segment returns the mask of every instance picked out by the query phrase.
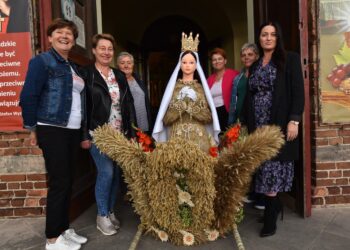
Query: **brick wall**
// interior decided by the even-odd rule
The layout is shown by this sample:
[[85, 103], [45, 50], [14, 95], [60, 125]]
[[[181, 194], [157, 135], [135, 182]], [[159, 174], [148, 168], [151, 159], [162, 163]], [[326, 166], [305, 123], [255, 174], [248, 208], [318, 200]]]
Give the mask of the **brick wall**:
[[0, 213], [0, 217], [12, 217], [35, 216], [41, 216], [45, 214], [45, 210], [47, 189], [47, 174], [46, 176], [41, 150], [37, 147], [30, 146], [29, 137], [28, 139], [29, 133], [25, 131], [21, 132], [0, 132]]
[[332, 125], [320, 123], [319, 114], [319, 106], [320, 104], [318, 82], [319, 84], [319, 61], [323, 59], [318, 57], [319, 47], [319, 42], [317, 28], [317, 17], [318, 1], [312, 0], [310, 7], [309, 48], [310, 54], [310, 76], [311, 120], [312, 166], [312, 202], [313, 206], [327, 206], [350, 205], [350, 125], [346, 124], [336, 124]]

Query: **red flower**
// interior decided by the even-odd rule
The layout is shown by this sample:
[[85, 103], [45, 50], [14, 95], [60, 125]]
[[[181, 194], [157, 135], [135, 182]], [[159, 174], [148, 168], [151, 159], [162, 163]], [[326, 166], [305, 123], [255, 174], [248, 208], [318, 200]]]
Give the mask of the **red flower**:
[[152, 152], [155, 146], [154, 143], [153, 139], [150, 136], [143, 132], [142, 131], [140, 128], [134, 128], [137, 130], [136, 134], [137, 138], [137, 142], [140, 143], [144, 152]]
[[210, 147], [209, 152], [209, 154], [213, 157], [217, 157], [218, 155], [218, 147]]

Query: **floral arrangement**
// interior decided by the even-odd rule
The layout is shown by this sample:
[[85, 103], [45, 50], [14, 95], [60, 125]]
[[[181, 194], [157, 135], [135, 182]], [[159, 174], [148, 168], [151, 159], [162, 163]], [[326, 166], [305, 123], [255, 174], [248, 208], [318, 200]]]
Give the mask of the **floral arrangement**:
[[147, 134], [145, 133], [139, 128], [133, 126], [133, 128], [137, 131], [136, 134], [137, 138], [136, 138], [138, 143], [140, 143], [144, 152], [151, 152], [154, 150], [155, 146], [155, 144], [154, 139]]
[[236, 224], [242, 218], [241, 209], [241, 200], [248, 188], [251, 175], [260, 164], [276, 154], [284, 141], [279, 128], [271, 126], [259, 128], [253, 133], [245, 137], [242, 129], [237, 127], [227, 131], [223, 140], [232, 144], [220, 150], [216, 148], [211, 148], [212, 154], [218, 154], [214, 158], [208, 153], [203, 151], [195, 144], [180, 138], [175, 138], [164, 143], [154, 143], [150, 137], [137, 128], [137, 139], [130, 141], [121, 133], [107, 125], [94, 130], [94, 142], [100, 150], [119, 163], [123, 170], [132, 197], [135, 210], [140, 216], [141, 223], [132, 245], [136, 246], [142, 231], [149, 232], [163, 242], [169, 241], [176, 245], [183, 246], [198, 245], [205, 242], [215, 240], [222, 234], [235, 230], [235, 236], [239, 236]]

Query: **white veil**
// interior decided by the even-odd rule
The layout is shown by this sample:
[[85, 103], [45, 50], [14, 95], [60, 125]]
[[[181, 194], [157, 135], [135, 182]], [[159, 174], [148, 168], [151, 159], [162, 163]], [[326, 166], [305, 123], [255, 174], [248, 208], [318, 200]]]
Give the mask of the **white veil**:
[[[167, 127], [163, 123], [163, 119], [168, 108], [174, 90], [181, 64], [181, 57], [184, 52], [182, 52], [179, 57], [178, 63], [173, 72], [165, 90], [159, 110], [154, 127], [152, 135], [154, 139], [158, 142], [164, 142], [168, 140]], [[193, 52], [196, 57], [197, 65], [196, 69], [200, 77], [200, 80], [204, 90], [205, 95], [211, 111], [212, 117], [212, 124], [206, 125], [207, 132], [215, 139], [216, 143], [219, 143], [218, 135], [220, 132], [220, 127], [216, 110], [205, 76], [200, 64], [198, 53]]]

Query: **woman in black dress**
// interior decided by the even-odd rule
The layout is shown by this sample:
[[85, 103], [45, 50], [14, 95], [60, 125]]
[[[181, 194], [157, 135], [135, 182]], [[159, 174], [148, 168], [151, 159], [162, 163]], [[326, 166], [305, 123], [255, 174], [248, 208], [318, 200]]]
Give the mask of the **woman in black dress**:
[[292, 186], [294, 171], [294, 161], [298, 159], [299, 145], [298, 139], [299, 123], [301, 122], [304, 105], [304, 94], [303, 77], [301, 68], [300, 57], [295, 53], [285, 51], [282, 40], [282, 34], [278, 24], [269, 22], [262, 25], [259, 30], [257, 43], [260, 55], [260, 59], [252, 66], [249, 81], [246, 102], [246, 106], [245, 121], [250, 132], [261, 126], [271, 124], [280, 126], [285, 136], [286, 143], [279, 153], [277, 157], [262, 164], [257, 172], [255, 192], [265, 194], [266, 205], [264, 215], [264, 226], [260, 233], [261, 237], [272, 236], [276, 231], [276, 222], [278, 214], [283, 208], [277, 195], [280, 192], [290, 191]]

